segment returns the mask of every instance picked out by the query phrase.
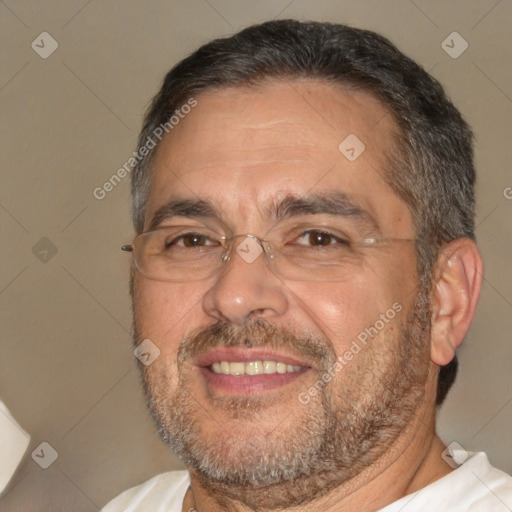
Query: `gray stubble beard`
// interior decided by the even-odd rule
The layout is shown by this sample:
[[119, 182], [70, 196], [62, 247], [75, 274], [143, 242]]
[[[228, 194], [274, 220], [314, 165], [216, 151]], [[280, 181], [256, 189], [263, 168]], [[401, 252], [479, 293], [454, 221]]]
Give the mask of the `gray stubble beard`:
[[[430, 328], [426, 293], [419, 291], [408, 319], [398, 330], [398, 344], [388, 353], [379, 348], [365, 347], [344, 370], [343, 389], [336, 390], [334, 379], [306, 406], [298, 403], [292, 429], [288, 427], [287, 418], [273, 431], [261, 431], [261, 426], [250, 432], [247, 427], [248, 418], [257, 420], [269, 404], [257, 397], [226, 399], [216, 402], [208, 420], [218, 422], [221, 428], [213, 442], [208, 442], [199, 414], [197, 400], [190, 391], [190, 375], [180, 370], [175, 393], [171, 393], [166, 375], [169, 368], [155, 363], [142, 371], [143, 382], [148, 405], [162, 438], [182, 460], [192, 474], [198, 478], [202, 486], [219, 499], [235, 499], [254, 507], [274, 508], [296, 506], [312, 501], [352, 478], [374, 463], [389, 449], [415, 417], [424, 397], [428, 371]], [[317, 354], [324, 353], [324, 368], [332, 364], [334, 355], [330, 340], [319, 338], [314, 340]], [[241, 344], [240, 339], [249, 339], [247, 332], [238, 337], [229, 326], [217, 326], [217, 332], [226, 344]], [[273, 339], [273, 346], [280, 344], [280, 330], [261, 324], [257, 326], [261, 338]], [[185, 344], [191, 347], [198, 338], [208, 346], [209, 341], [203, 332]], [[383, 336], [373, 341], [385, 346], [390, 340]], [[186, 359], [187, 349], [182, 347], [177, 361]], [[135, 342], [143, 339], [135, 328]], [[218, 344], [218, 337], [210, 343]], [[299, 345], [305, 346], [305, 338]]]

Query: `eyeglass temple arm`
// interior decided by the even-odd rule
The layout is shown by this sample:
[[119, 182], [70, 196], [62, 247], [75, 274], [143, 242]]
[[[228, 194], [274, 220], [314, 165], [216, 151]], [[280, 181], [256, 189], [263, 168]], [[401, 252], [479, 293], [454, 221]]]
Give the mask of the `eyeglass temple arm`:
[[121, 251], [128, 252], [133, 252], [133, 246], [131, 245], [124, 245], [122, 246], [121, 247]]

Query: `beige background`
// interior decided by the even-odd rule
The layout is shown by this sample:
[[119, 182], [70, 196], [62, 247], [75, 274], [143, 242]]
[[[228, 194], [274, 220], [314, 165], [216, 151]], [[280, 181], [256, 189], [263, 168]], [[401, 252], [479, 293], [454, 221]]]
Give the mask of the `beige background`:
[[[144, 110], [169, 67], [210, 38], [230, 34], [249, 24], [277, 17], [338, 21], [382, 32], [439, 79], [474, 129], [477, 137], [476, 158], [479, 172], [477, 233], [486, 264], [486, 277], [478, 312], [465, 346], [460, 350], [461, 374], [439, 418], [439, 431], [446, 442], [456, 441], [469, 450], [486, 450], [494, 464], [512, 473], [512, 395], [510, 334], [512, 330], [511, 223], [512, 189], [510, 128], [512, 117], [511, 43], [512, 1], [465, 1], [258, 0], [201, 0], [147, 1], [53, 0], [46, 2], [6, 0], [0, 4], [2, 51], [0, 81], [2, 107], [0, 212], [1, 230], [0, 300], [2, 312], [0, 396], [32, 438], [29, 450], [0, 503], [1, 511], [64, 510], [95, 511], [122, 490], [178, 464], [157, 436], [143, 404], [129, 335], [128, 258], [118, 247], [131, 240], [128, 177], [102, 200], [93, 198], [93, 189], [103, 184], [131, 156]], [[43, 471], [29, 455], [44, 440], [58, 451], [58, 461]], [[59, 43], [57, 51], [44, 60], [31, 47], [31, 42], [45, 30]], [[455, 30], [470, 44], [458, 59], [452, 59], [441, 47], [441, 42]], [[46, 236], [58, 251], [53, 255], [46, 240], [32, 247]]]

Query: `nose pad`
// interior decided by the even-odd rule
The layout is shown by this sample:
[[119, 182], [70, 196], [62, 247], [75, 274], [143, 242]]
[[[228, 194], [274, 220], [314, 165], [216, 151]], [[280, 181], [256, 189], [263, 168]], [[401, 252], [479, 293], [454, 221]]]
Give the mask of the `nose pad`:
[[240, 240], [236, 247], [236, 252], [240, 258], [249, 264], [253, 263], [264, 251], [260, 240], [253, 236], [247, 235]]
[[230, 261], [233, 248], [237, 239], [239, 239], [235, 250], [238, 256], [248, 264], [253, 263], [263, 252], [268, 262], [272, 261], [274, 257], [270, 245], [267, 241], [250, 234], [240, 234], [232, 237], [221, 259], [224, 263]]

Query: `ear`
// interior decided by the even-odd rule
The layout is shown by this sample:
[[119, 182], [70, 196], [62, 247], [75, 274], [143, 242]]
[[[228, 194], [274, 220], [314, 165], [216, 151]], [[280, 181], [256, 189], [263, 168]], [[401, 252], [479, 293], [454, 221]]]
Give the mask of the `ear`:
[[432, 294], [431, 343], [431, 358], [434, 363], [443, 366], [449, 363], [453, 358], [456, 350], [461, 344], [471, 324], [480, 292], [483, 274], [483, 267], [482, 260], [475, 242], [467, 238], [461, 238], [453, 241], [443, 247], [438, 258]]

